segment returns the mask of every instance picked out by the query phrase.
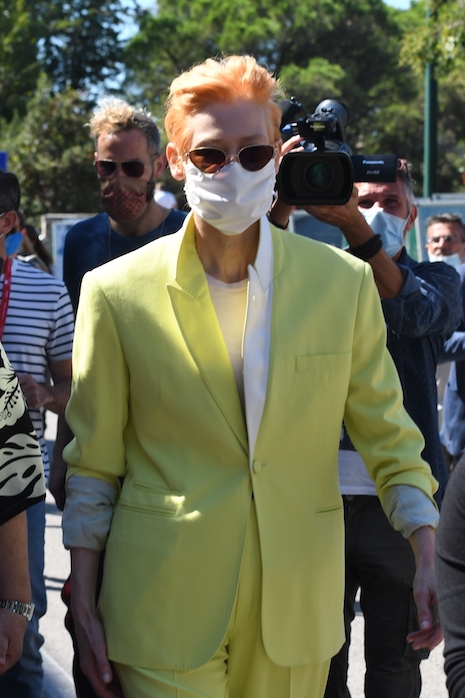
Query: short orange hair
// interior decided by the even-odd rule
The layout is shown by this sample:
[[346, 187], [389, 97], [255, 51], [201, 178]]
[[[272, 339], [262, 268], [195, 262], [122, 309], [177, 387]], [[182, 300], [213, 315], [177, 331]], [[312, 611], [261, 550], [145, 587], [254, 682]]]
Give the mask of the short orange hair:
[[251, 101], [268, 110], [270, 138], [276, 143], [280, 137], [281, 111], [276, 103], [283, 95], [278, 82], [267, 70], [258, 64], [254, 57], [234, 55], [220, 59], [207, 59], [204, 63], [196, 65], [173, 80], [166, 104], [165, 129], [169, 139], [173, 142], [179, 153], [187, 150], [190, 136], [188, 119], [190, 115], [202, 111], [207, 105], [218, 102], [230, 104], [239, 99]]

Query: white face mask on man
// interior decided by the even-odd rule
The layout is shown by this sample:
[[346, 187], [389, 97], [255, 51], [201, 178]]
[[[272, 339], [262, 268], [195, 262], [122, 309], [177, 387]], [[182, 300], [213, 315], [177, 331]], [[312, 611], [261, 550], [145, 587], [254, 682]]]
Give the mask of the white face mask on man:
[[392, 258], [403, 246], [404, 230], [409, 218], [404, 219], [385, 212], [383, 209], [374, 206], [368, 209], [360, 209], [363, 216], [372, 229], [375, 234], [380, 234], [385, 252]]
[[455, 253], [450, 255], [435, 255], [429, 252], [428, 253], [428, 257], [430, 262], [443, 262], [453, 267], [457, 267], [462, 264], [462, 262], [459, 253]]
[[192, 210], [204, 220], [226, 235], [237, 235], [242, 233], [251, 225], [267, 213], [272, 202], [276, 176], [274, 158], [261, 169], [253, 172], [245, 169], [237, 162], [230, 163], [214, 174], [204, 173], [189, 161], [185, 164], [185, 184], [184, 189], [188, 203]]

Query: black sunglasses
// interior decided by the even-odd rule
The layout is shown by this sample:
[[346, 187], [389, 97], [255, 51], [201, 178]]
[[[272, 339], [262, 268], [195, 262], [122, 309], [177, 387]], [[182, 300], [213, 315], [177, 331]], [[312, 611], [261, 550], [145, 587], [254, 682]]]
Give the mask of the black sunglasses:
[[138, 160], [121, 161], [103, 160], [96, 160], [94, 163], [98, 176], [104, 178], [111, 178], [116, 172], [118, 165], [120, 165], [122, 172], [127, 176], [133, 178], [139, 178], [143, 176], [146, 166], [155, 159], [159, 155], [157, 155], [150, 159], [149, 163], [144, 163]]
[[204, 147], [191, 150], [186, 155], [197, 168], [204, 173], [213, 174], [219, 171], [227, 164], [233, 161], [238, 161], [245, 170], [252, 171], [257, 171], [263, 168], [274, 157], [276, 150], [272, 145], [258, 145], [244, 147], [235, 155], [228, 155], [220, 149]]

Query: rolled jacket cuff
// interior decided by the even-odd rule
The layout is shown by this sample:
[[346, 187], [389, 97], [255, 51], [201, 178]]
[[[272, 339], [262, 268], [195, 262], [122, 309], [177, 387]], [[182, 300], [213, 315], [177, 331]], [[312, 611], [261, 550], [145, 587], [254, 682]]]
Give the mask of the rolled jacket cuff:
[[436, 530], [439, 522], [439, 513], [437, 508], [431, 499], [420, 489], [407, 485], [396, 485], [386, 489], [383, 505], [384, 511], [394, 528], [396, 530], [400, 531], [405, 538], [409, 538], [412, 533], [417, 529], [423, 526], [430, 526]]
[[111, 523], [117, 492], [116, 488], [107, 481], [98, 478], [84, 477], [77, 475], [71, 475], [68, 479], [66, 486], [66, 500], [62, 518], [63, 536], [63, 543], [66, 549], [79, 547], [99, 552], [105, 547]]

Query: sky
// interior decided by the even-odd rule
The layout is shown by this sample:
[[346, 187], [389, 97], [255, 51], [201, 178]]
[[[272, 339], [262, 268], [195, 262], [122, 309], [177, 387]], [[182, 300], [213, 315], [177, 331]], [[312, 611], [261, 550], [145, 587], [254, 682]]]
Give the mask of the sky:
[[399, 9], [409, 9], [410, 5], [410, 0], [384, 0], [387, 4], [393, 7], [395, 7]]

